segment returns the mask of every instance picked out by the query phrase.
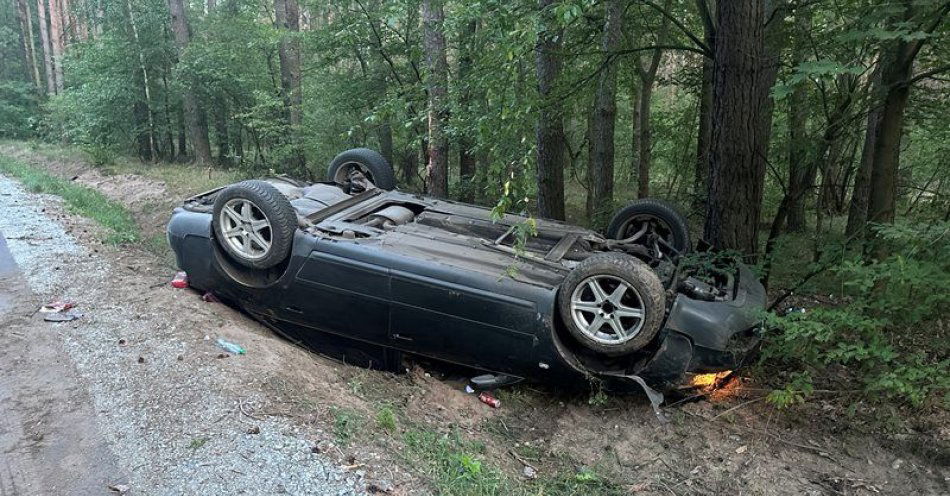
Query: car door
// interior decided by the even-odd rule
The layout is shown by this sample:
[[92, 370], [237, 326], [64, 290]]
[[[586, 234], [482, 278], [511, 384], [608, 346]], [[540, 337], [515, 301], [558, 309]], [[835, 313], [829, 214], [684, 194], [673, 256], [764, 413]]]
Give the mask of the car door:
[[287, 293], [283, 307], [286, 319], [312, 328], [374, 343], [387, 344], [390, 313], [390, 270], [379, 263], [373, 249], [356, 241], [319, 239], [313, 249], [295, 276], [293, 288]]
[[537, 340], [533, 333], [538, 327], [540, 318], [532, 301], [509, 296], [467, 283], [466, 275], [454, 270], [442, 273], [432, 265], [408, 270], [394, 269], [391, 274], [392, 306], [391, 311], [391, 339], [393, 346], [425, 355], [473, 367], [518, 375], [535, 366], [535, 348]]

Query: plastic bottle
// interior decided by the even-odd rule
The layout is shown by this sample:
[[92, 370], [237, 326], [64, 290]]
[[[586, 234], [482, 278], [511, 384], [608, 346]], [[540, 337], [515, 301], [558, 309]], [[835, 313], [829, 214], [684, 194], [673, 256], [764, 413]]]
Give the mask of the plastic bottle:
[[246, 350], [238, 344], [231, 342], [225, 340], [219, 337], [216, 342], [219, 347], [233, 354], [245, 354]]

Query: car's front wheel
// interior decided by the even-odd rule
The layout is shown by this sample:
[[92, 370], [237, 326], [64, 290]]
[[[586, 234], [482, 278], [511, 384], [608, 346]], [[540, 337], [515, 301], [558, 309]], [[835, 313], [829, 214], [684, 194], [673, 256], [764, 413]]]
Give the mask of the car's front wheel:
[[392, 167], [382, 155], [375, 151], [365, 148], [355, 148], [340, 153], [332, 160], [328, 168], [327, 176], [329, 180], [341, 185], [348, 184], [351, 180], [351, 174], [358, 171], [378, 188], [385, 190], [392, 190], [396, 186], [395, 175]]
[[246, 267], [257, 269], [266, 269], [277, 265], [287, 257], [293, 242], [293, 236], [297, 225], [295, 212], [288, 199], [275, 187], [268, 182], [257, 180], [250, 180], [231, 185], [220, 192], [215, 199], [213, 213], [213, 226], [215, 237], [222, 248], [237, 262]]
[[629, 255], [617, 253], [603, 253], [594, 255], [577, 265], [562, 283], [558, 297], [559, 312], [570, 334], [585, 347], [608, 356], [620, 356], [640, 349], [647, 345], [659, 332], [665, 309], [665, 297], [662, 284], [658, 277], [648, 265]]

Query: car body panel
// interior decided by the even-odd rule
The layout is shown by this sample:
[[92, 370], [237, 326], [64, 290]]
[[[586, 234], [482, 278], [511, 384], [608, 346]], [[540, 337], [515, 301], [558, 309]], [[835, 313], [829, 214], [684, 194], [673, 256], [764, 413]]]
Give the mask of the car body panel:
[[[397, 361], [388, 350], [399, 350], [493, 372], [534, 379], [579, 383], [599, 375], [599, 366], [577, 352], [564, 334], [556, 304], [558, 287], [583, 251], [586, 241], [598, 236], [595, 232], [554, 221], [537, 221], [538, 235], [529, 239], [530, 249], [539, 254], [565, 253], [556, 263], [537, 256], [516, 256], [505, 243], [511, 227], [525, 218], [509, 215], [494, 222], [488, 209], [398, 192], [381, 192], [357, 201], [331, 194], [324, 210], [312, 209], [303, 216], [320, 220], [295, 232], [291, 254], [283, 265], [258, 273], [237, 265], [219, 248], [211, 230], [212, 214], [205, 208], [177, 208], [168, 225], [168, 236], [180, 268], [188, 273], [191, 286], [212, 291], [278, 331], [318, 347], [344, 347], [350, 341], [357, 361], [390, 368]], [[750, 333], [759, 325], [755, 317], [764, 304], [764, 290], [747, 269], [741, 269], [734, 299], [726, 302], [699, 301], [679, 293], [674, 296], [666, 322], [654, 343], [622, 362], [623, 373], [638, 373], [656, 384], [671, 384], [690, 371], [731, 369], [742, 357], [729, 347], [737, 335]], [[415, 210], [415, 221], [384, 230], [356, 224], [353, 220], [395, 203]], [[560, 243], [567, 235], [577, 239], [568, 250]]]

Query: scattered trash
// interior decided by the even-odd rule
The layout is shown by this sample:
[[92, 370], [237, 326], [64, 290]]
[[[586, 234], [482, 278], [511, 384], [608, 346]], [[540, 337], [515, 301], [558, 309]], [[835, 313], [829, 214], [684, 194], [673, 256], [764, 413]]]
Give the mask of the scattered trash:
[[82, 313], [74, 311], [66, 311], [68, 312], [54, 313], [49, 313], [43, 317], [45, 321], [54, 322], [66, 322], [75, 320], [82, 317]]
[[260, 427], [258, 426], [254, 426], [247, 429], [246, 433], [248, 434], [255, 435], [260, 433]]
[[175, 275], [171, 282], [171, 286], [177, 289], [183, 289], [188, 288], [188, 281], [187, 274], [183, 271], [178, 271]]
[[75, 307], [75, 303], [72, 302], [56, 300], [45, 305], [40, 308], [39, 311], [41, 313], [59, 313], [64, 312]]
[[114, 485], [109, 485], [108, 488], [111, 491], [120, 495], [124, 495], [130, 491], [130, 486], [125, 484], [116, 484]]
[[216, 344], [221, 348], [233, 354], [245, 354], [246, 350], [238, 344], [231, 342], [225, 340], [221, 338], [217, 338]]
[[501, 404], [500, 400], [496, 398], [491, 394], [486, 391], [478, 395], [479, 400], [493, 408], [500, 408]]
[[208, 291], [202, 295], [202, 299], [204, 302], [208, 302], [217, 303], [221, 301], [212, 293], [212, 292]]
[[525, 466], [523, 470], [523, 476], [528, 479], [535, 479], [537, 475], [536, 471], [533, 467], [529, 466]]
[[742, 454], [746, 452], [748, 448], [747, 445], [743, 445], [738, 448], [734, 451], [738, 454]]
[[798, 313], [805, 314], [807, 310], [803, 307], [796, 307], [792, 306], [794, 307], [790, 307], [785, 310], [784, 315], [786, 316], [790, 315], [794, 313]]
[[470, 386], [472, 385], [466, 385], [464, 391], [468, 394], [472, 394], [476, 391]]

